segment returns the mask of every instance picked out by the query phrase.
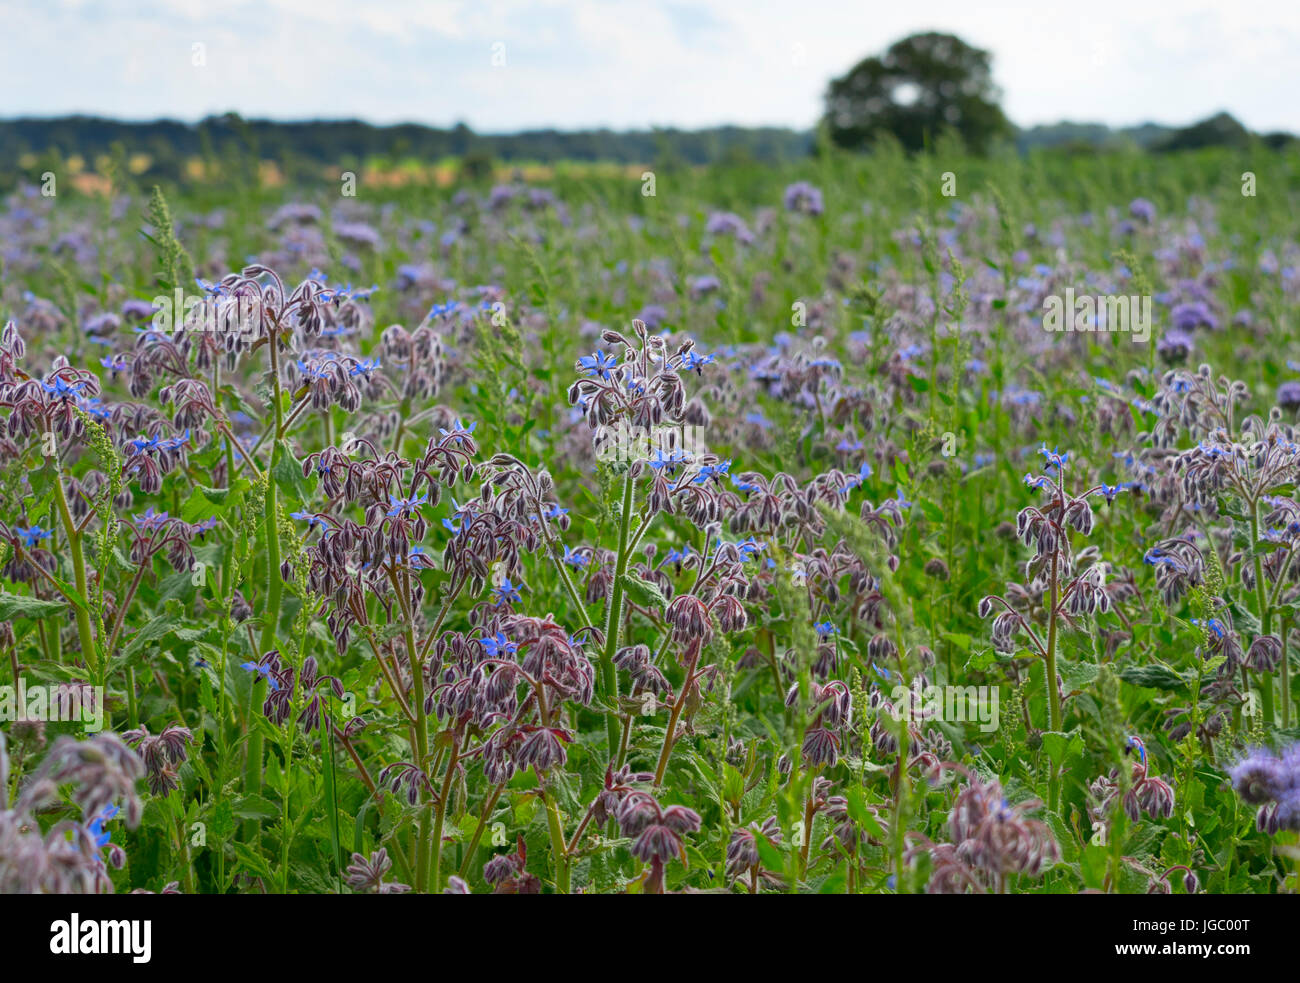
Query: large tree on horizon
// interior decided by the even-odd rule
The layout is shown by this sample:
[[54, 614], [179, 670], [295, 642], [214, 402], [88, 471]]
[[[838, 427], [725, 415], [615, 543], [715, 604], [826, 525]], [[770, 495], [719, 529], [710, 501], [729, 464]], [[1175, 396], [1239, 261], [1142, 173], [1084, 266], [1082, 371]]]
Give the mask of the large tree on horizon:
[[849, 149], [865, 149], [882, 132], [892, 133], [907, 150], [920, 150], [945, 129], [955, 130], [972, 150], [983, 153], [993, 140], [1014, 130], [998, 105], [1000, 94], [992, 79], [990, 52], [973, 47], [951, 34], [932, 32], [913, 35], [896, 42], [881, 56], [866, 57], [843, 77], [832, 80], [826, 98], [825, 124], [834, 143]]

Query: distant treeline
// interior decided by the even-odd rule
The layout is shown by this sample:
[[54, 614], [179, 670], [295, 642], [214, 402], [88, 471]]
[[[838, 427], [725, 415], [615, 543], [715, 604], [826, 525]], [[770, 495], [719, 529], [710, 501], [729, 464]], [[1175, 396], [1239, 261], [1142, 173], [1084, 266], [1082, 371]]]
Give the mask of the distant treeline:
[[1082, 149], [1118, 149], [1127, 145], [1158, 152], [1171, 152], [1215, 146], [1242, 148], [1257, 140], [1274, 149], [1280, 149], [1296, 141], [1296, 136], [1285, 132], [1253, 134], [1230, 114], [1221, 112], [1186, 127], [1176, 128], [1153, 123], [1117, 129], [1112, 129], [1103, 124], [1062, 122], [1018, 131], [1017, 144], [1022, 151], [1040, 147], [1072, 147]]
[[415, 124], [377, 126], [355, 120], [320, 120], [293, 122], [248, 120], [229, 114], [192, 124], [169, 120], [130, 122], [86, 116], [0, 120], [0, 168], [13, 169], [23, 157], [56, 152], [64, 158], [76, 154], [90, 161], [113, 152], [116, 144], [130, 155], [147, 154], [153, 171], [178, 174], [184, 160], [251, 154], [264, 160], [309, 162], [326, 166], [344, 166], [375, 158], [435, 160], [451, 157], [479, 157], [502, 161], [601, 161], [636, 164], [668, 160], [688, 164], [708, 164], [732, 158], [768, 162], [790, 161], [808, 155], [814, 134], [787, 129], [726, 126], [700, 130], [661, 129], [618, 132], [606, 129], [579, 131], [539, 130], [508, 134], [477, 134], [463, 123], [446, 130]]
[[[86, 116], [0, 120], [0, 186], [10, 186], [19, 173], [46, 159], [79, 156], [90, 169], [104, 156], [124, 155], [140, 161], [136, 172], [153, 179], [184, 179], [191, 162], [209, 160], [227, 167], [252, 160], [276, 161], [291, 177], [307, 177], [329, 168], [350, 168], [378, 158], [392, 161], [458, 159], [471, 165], [470, 174], [488, 174], [491, 163], [575, 161], [657, 165], [695, 165], [734, 162], [782, 163], [812, 154], [817, 143], [815, 131], [728, 126], [699, 130], [662, 129], [622, 131], [603, 129], [578, 131], [538, 130], [507, 134], [479, 134], [463, 123], [445, 130], [416, 124], [378, 126], [355, 120], [321, 120], [290, 122], [244, 119], [233, 113], [191, 124], [172, 120], [130, 122]], [[1252, 135], [1233, 117], [1223, 113], [1180, 130], [1152, 123], [1116, 130], [1101, 124], [1065, 123], [1017, 130], [1014, 141], [1021, 153], [1043, 147], [1061, 147], [1086, 152], [1127, 147], [1157, 151], [1243, 145], [1257, 138], [1272, 146], [1282, 146], [1295, 138], [1287, 134]]]

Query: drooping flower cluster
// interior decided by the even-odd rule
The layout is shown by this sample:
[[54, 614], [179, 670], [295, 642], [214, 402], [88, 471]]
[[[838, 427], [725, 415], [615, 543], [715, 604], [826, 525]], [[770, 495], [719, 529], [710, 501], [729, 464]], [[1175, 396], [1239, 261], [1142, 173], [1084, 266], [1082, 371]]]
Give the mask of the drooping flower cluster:
[[1300, 830], [1300, 743], [1296, 743], [1279, 753], [1274, 753], [1262, 748], [1253, 750], [1228, 770], [1234, 787], [1244, 802], [1259, 806], [1256, 827], [1273, 835], [1282, 830]]
[[176, 769], [188, 759], [188, 748], [193, 742], [193, 733], [187, 728], [172, 723], [157, 735], [153, 735], [143, 726], [123, 733], [122, 738], [141, 755], [150, 789], [153, 794], [165, 797], [173, 790], [179, 787]]
[[936, 845], [921, 834], [909, 833], [909, 858], [913, 859], [923, 852], [929, 853], [933, 867], [926, 893], [951, 894], [1001, 892], [1007, 887], [1007, 878], [1012, 875], [1037, 876], [1060, 860], [1060, 848], [1047, 825], [1028, 816], [1042, 802], [1029, 800], [1013, 805], [1007, 801], [1000, 782], [995, 779], [985, 782], [962, 766], [945, 765], [967, 774], [967, 783], [958, 794], [949, 816], [950, 842]]
[[1091, 787], [1091, 792], [1097, 804], [1092, 811], [1094, 820], [1108, 823], [1114, 805], [1122, 794], [1122, 806], [1130, 821], [1137, 822], [1144, 813], [1153, 818], [1168, 818], [1173, 815], [1175, 800], [1173, 789], [1168, 782], [1149, 773], [1148, 751], [1144, 742], [1140, 737], [1132, 736], [1127, 739], [1125, 746], [1126, 753], [1133, 753], [1134, 760], [1127, 788], [1122, 790], [1118, 770], [1112, 770], [1109, 775], [1098, 778]]
[[701, 818], [695, 811], [680, 805], [664, 807], [648, 792], [632, 791], [623, 798], [616, 816], [622, 834], [632, 839], [631, 851], [634, 856], [651, 866], [643, 888], [646, 894], [660, 894], [665, 892], [664, 876], [666, 863], [674, 858], [686, 863], [684, 836], [700, 830]]
[[[54, 743], [38, 769], [28, 779], [12, 804], [7, 802], [10, 761], [5, 733], [0, 732], [0, 894], [67, 894], [112, 892], [107, 866], [122, 867], [127, 856], [119, 845], [113, 843], [105, 825], [122, 813], [129, 829], [138, 826], [144, 808], [135, 785], [145, 773], [145, 763], [114, 734], [107, 731], [81, 743], [65, 735]], [[80, 819], [60, 818], [43, 833], [37, 815], [60, 805], [62, 787], [71, 786], [70, 799], [80, 809]]]

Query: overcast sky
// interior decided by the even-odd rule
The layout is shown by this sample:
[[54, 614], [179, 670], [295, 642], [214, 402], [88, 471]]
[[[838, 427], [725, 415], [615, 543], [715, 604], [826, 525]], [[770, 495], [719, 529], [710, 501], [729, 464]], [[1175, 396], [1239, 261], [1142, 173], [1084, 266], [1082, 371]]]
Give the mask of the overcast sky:
[[804, 128], [816, 122], [828, 80], [909, 33], [938, 28], [991, 51], [1007, 114], [1020, 126], [1068, 119], [1122, 125], [1150, 121], [1182, 125], [1226, 109], [1254, 130], [1300, 129], [1300, 4], [1292, 0], [1154, 0], [1029, 0], [1010, 3], [952, 0], [334, 0], [0, 0], [0, 57], [5, 79], [0, 116], [83, 112], [138, 120], [164, 116], [190, 120], [225, 111], [279, 119], [357, 117], [379, 123], [413, 121], [445, 126], [462, 120], [483, 133], [552, 126], [562, 128], [776, 124]]

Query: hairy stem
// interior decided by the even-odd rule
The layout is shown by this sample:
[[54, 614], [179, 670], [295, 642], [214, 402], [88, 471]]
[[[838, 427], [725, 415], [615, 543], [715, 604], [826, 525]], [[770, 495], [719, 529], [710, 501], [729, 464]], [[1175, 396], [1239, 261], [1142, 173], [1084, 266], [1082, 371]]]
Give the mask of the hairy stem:
[[[1251, 523], [1251, 542], [1258, 611], [1262, 634], [1266, 635], [1270, 633], [1272, 608], [1269, 603], [1263, 573], [1262, 557], [1257, 548], [1259, 537], [1259, 505], [1257, 501], [1251, 503], [1250, 519]], [[1272, 673], [1259, 673], [1262, 710], [1266, 725], [1273, 725], [1275, 721], [1273, 682]]]
[[56, 501], [72, 558], [74, 573], [74, 584], [79, 597], [73, 600], [82, 658], [88, 668], [94, 664], [96, 656], [88, 606], [86, 566], [82, 546], [82, 537], [71, 514], [63, 486], [61, 473], [56, 473], [54, 483]]
[[570, 890], [570, 868], [562, 825], [554, 795], [549, 792], [543, 783], [542, 793], [546, 803], [549, 830], [556, 875], [556, 887], [559, 894], [568, 894]]
[[623, 578], [626, 574], [629, 558], [628, 542], [635, 488], [630, 468], [625, 474], [615, 574], [606, 615], [605, 634], [605, 648], [600, 660], [600, 672], [604, 699], [609, 707], [606, 722], [608, 746], [612, 755], [617, 747], [619, 738], [618, 679], [613, 659], [618, 648], [624, 596]]

